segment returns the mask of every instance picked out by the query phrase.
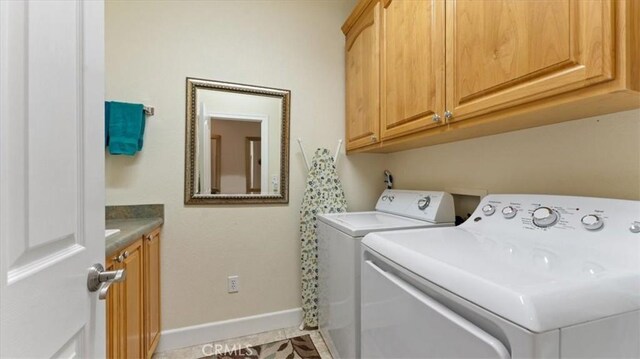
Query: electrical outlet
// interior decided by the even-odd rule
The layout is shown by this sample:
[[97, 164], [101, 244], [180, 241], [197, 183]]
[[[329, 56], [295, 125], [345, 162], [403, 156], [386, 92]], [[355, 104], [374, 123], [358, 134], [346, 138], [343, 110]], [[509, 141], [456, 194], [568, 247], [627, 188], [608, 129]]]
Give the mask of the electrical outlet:
[[239, 280], [239, 276], [235, 275], [233, 276], [228, 276], [228, 293], [237, 293], [239, 290], [240, 283]]

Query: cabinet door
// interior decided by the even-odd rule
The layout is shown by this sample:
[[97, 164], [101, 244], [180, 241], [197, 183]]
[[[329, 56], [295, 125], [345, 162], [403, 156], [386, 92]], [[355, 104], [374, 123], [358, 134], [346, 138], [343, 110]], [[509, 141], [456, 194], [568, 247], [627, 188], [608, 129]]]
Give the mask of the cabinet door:
[[[124, 314], [121, 308], [122, 300], [122, 296], [121, 283], [113, 283], [109, 288], [106, 299], [107, 337], [106, 345], [107, 347], [107, 358], [125, 358], [124, 347], [122, 344], [122, 325], [124, 322]], [[112, 271], [122, 269], [121, 265], [114, 260], [108, 259], [105, 262], [106, 271]]]
[[444, 67], [445, 55], [444, 51], [445, 29], [444, 25], [445, 7], [441, 0], [384, 0], [382, 12], [382, 38], [381, 61], [382, 72], [381, 87], [381, 138], [386, 139], [442, 124], [442, 122], [434, 122], [434, 115], [443, 115], [445, 102], [444, 89]]
[[614, 0], [558, 0], [550, 1], [528, 0], [509, 1], [503, 0], [459, 0], [447, 1], [446, 16], [446, 75], [447, 89], [446, 108], [453, 113], [455, 121], [503, 109], [599, 83], [613, 79], [614, 71], [613, 54]]
[[145, 237], [144, 246], [145, 265], [144, 272], [145, 302], [144, 308], [145, 314], [145, 350], [147, 354], [147, 358], [151, 358], [157, 346], [160, 335], [160, 232], [157, 230]]
[[379, 141], [380, 112], [379, 103], [379, 42], [380, 38], [379, 21], [380, 4], [376, 2], [363, 13], [347, 34], [346, 39], [346, 133], [348, 150], [370, 145]]
[[142, 241], [138, 240], [123, 251], [123, 267], [126, 271], [126, 277], [121, 287], [122, 291], [124, 318], [123, 328], [124, 332], [125, 358], [141, 358], [145, 357], [144, 343], [143, 312], [143, 264]]

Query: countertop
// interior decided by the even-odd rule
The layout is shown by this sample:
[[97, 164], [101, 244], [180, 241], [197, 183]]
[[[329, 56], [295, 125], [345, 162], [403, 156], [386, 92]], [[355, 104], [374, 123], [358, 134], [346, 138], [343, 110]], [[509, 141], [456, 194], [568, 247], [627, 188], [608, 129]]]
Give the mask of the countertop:
[[119, 229], [121, 231], [106, 238], [105, 255], [108, 257], [115, 254], [120, 250], [134, 242], [138, 239], [158, 228], [164, 223], [164, 219], [161, 217], [155, 217], [151, 218], [140, 218], [118, 219], [110, 219], [106, 220], [106, 229]]

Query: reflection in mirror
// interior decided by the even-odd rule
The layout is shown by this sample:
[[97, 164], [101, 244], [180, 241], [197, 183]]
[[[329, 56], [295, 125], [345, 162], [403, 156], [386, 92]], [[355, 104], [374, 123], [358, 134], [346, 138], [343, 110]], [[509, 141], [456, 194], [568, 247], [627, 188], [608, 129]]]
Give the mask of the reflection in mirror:
[[185, 203], [190, 204], [215, 203], [284, 203], [288, 202], [289, 91], [244, 85], [233, 84], [188, 78], [187, 83], [187, 147]]
[[212, 187], [211, 194], [220, 194], [221, 172], [221, 136], [213, 134], [211, 136], [211, 169]]
[[267, 188], [266, 181], [263, 184], [262, 180], [269, 178], [262, 173], [262, 162], [261, 155], [262, 151], [261, 146], [261, 137], [246, 137], [245, 145], [245, 161], [246, 193], [261, 193], [261, 188]]

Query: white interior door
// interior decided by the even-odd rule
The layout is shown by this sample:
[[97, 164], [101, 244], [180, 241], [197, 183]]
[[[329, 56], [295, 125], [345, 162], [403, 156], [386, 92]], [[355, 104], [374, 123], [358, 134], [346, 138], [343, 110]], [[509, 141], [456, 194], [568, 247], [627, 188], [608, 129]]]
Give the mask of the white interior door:
[[96, 358], [105, 356], [105, 304], [87, 289], [88, 267], [104, 261], [104, 66], [103, 1], [57, 1], [0, 1], [0, 317], [0, 358], [25, 357], [34, 358], [67, 357]]

